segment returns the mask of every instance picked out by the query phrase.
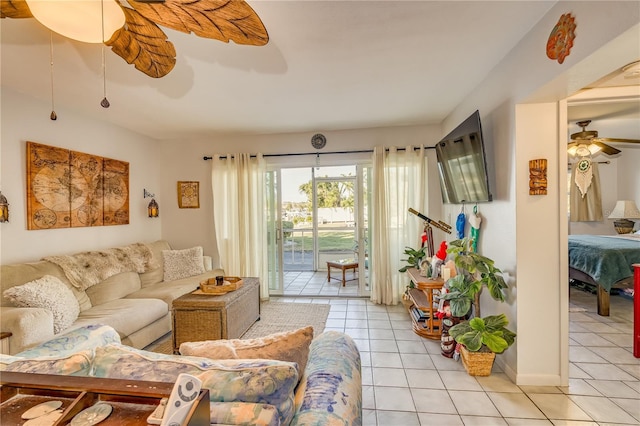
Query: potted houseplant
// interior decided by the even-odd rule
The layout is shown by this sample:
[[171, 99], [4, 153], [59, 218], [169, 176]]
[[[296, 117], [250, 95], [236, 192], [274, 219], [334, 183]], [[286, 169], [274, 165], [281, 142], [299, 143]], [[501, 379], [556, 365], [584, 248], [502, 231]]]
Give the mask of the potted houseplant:
[[479, 300], [482, 289], [486, 287], [493, 299], [503, 302], [505, 297], [504, 292], [508, 286], [502, 276], [502, 271], [495, 266], [493, 260], [469, 250], [471, 240], [466, 239], [456, 240], [450, 243], [446, 253], [454, 255], [454, 261], [458, 273], [447, 281], [448, 292], [443, 295], [443, 299], [448, 300], [452, 316], [463, 317], [472, 313], [470, 308], [473, 308], [473, 315], [480, 317], [480, 305]]
[[451, 315], [455, 317], [474, 317], [462, 321], [449, 329], [449, 333], [454, 340], [461, 345], [460, 351], [462, 360], [466, 370], [471, 375], [485, 376], [490, 374], [496, 353], [501, 353], [514, 343], [516, 334], [506, 328], [508, 321], [504, 314], [482, 317], [480, 312], [480, 295], [485, 286], [493, 299], [503, 302], [505, 298], [505, 292], [508, 287], [502, 275], [501, 270], [496, 267], [493, 260], [470, 250], [470, 239], [452, 241], [447, 252], [454, 255], [454, 261], [458, 274], [446, 282], [447, 292], [442, 295], [443, 299], [448, 301]]
[[503, 352], [514, 343], [516, 334], [510, 330], [506, 328], [508, 321], [504, 314], [488, 316], [483, 318], [477, 317], [460, 322], [449, 329], [449, 334], [457, 343], [461, 344], [460, 353], [464, 367], [470, 375], [479, 376], [487, 376], [490, 374], [495, 357], [495, 355]]
[[406, 272], [409, 268], [413, 268], [420, 269], [420, 265], [422, 261], [426, 256], [426, 251], [427, 247], [424, 246], [416, 250], [410, 247], [405, 247], [404, 253], [408, 258], [400, 260], [407, 262], [407, 264], [399, 269], [399, 272]]
[[[400, 268], [398, 272], [406, 272], [410, 268], [415, 268], [419, 270], [421, 263], [426, 256], [427, 247], [425, 246], [418, 249], [414, 249], [407, 246], [404, 251], [406, 258], [401, 260], [407, 263], [407, 264]], [[416, 287], [412, 281], [407, 286], [402, 300], [408, 307], [410, 303], [408, 293], [410, 289]]]

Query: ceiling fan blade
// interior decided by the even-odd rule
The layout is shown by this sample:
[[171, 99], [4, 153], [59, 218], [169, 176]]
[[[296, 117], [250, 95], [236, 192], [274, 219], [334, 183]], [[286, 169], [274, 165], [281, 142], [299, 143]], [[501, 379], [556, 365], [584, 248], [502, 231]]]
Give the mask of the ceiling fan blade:
[[615, 138], [599, 138], [596, 140], [600, 142], [619, 143], [640, 143], [640, 139], [635, 139]]
[[198, 36], [227, 42], [231, 40], [238, 44], [262, 46], [268, 42], [269, 38], [265, 27], [256, 12], [243, 0], [167, 0], [163, 3], [150, 3], [128, 0], [129, 4], [137, 11], [148, 19], [160, 25], [188, 34], [192, 32]]
[[24, 18], [32, 18], [33, 16], [25, 0], [2, 0], [0, 3], [0, 18], [11, 18], [15, 19]]
[[125, 26], [115, 32], [111, 39], [104, 43], [111, 47], [112, 51], [123, 58], [127, 63], [132, 64], [140, 71], [153, 78], [159, 78], [165, 76], [174, 68], [176, 61], [176, 52], [172, 43], [168, 41], [165, 33], [154, 23], [150, 21], [133, 9], [122, 7], [125, 14]]
[[605, 154], [610, 155], [614, 155], [620, 153], [621, 151], [617, 149], [598, 140], [599, 141], [592, 141], [592, 144], [593, 143], [600, 147], [602, 152]]

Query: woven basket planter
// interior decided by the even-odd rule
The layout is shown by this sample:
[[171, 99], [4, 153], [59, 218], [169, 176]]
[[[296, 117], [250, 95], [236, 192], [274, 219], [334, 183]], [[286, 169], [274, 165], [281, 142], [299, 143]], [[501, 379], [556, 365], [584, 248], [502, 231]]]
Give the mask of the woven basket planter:
[[461, 344], [460, 351], [462, 362], [469, 375], [474, 376], [490, 376], [496, 354], [490, 351], [486, 352], [481, 351], [477, 352], [469, 352], [464, 345]]

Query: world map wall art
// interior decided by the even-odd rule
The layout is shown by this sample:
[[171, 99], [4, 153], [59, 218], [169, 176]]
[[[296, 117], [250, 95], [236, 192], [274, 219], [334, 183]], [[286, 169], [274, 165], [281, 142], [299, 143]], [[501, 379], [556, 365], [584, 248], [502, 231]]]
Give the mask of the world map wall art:
[[26, 142], [27, 173], [27, 229], [32, 230], [129, 224], [129, 163], [33, 142]]

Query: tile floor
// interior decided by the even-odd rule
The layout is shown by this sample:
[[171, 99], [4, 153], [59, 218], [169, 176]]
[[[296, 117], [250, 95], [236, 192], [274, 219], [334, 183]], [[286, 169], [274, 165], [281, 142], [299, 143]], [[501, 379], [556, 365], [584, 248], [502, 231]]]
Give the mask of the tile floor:
[[284, 297], [277, 300], [304, 303], [330, 303], [331, 308], [326, 328], [343, 331], [353, 337], [361, 351], [363, 379], [363, 413], [365, 426], [456, 425], [591, 425], [640, 424], [640, 360], [632, 356], [632, 301], [616, 296], [612, 297], [611, 317], [599, 317], [595, 312], [595, 296], [571, 288], [570, 298], [570, 382], [568, 387], [542, 387], [516, 386], [495, 366], [490, 377], [473, 377], [468, 375], [461, 364], [440, 355], [439, 342], [422, 338], [413, 333], [407, 313], [403, 306], [380, 306], [361, 298], [319, 297], [318, 283], [327, 276], [318, 272], [316, 284], [311, 276], [311, 287], [299, 289], [307, 297]]
[[358, 288], [358, 273], [351, 270], [347, 271], [345, 275], [345, 286], [343, 287], [341, 282], [342, 276], [341, 270], [332, 269], [331, 273], [332, 279], [327, 282], [327, 272], [323, 271], [315, 272], [311, 271], [295, 272], [290, 271], [284, 273], [284, 294], [287, 296], [315, 296], [319, 295], [326, 296], [355, 297], [359, 297]]

